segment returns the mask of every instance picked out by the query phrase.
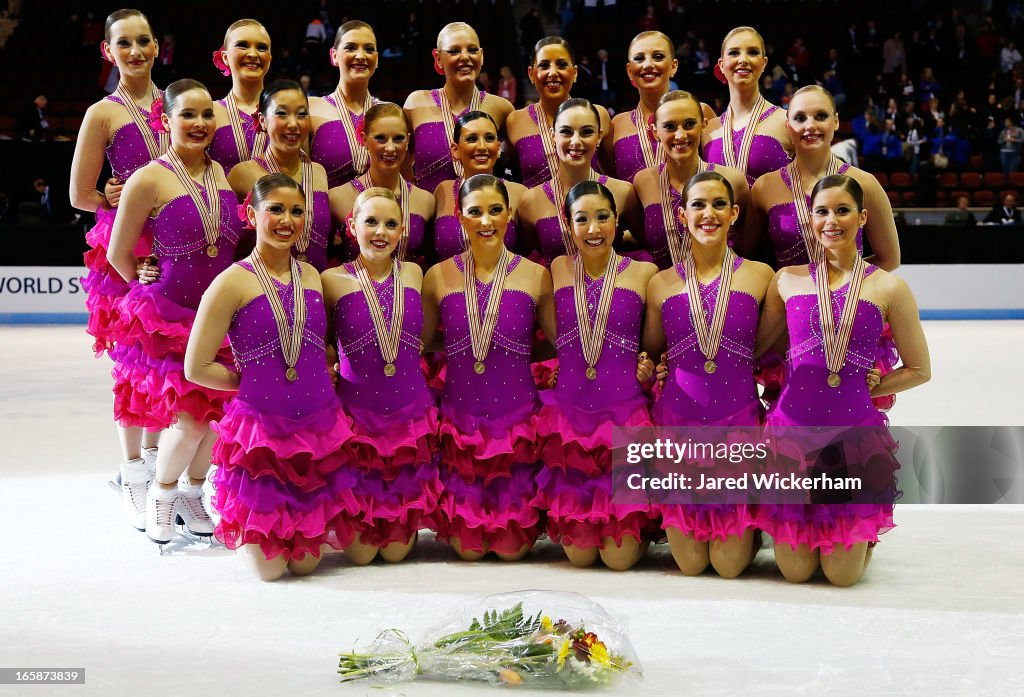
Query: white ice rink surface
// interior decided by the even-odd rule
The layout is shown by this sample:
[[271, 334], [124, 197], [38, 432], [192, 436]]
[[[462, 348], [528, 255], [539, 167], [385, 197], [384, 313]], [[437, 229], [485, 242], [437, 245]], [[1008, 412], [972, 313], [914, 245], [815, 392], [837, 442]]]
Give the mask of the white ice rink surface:
[[[407, 563], [353, 568], [342, 555], [329, 555], [313, 577], [260, 583], [227, 550], [175, 543], [164, 554], [124, 522], [117, 497], [105, 485], [119, 458], [110, 418], [109, 361], [92, 359], [82, 327], [0, 327], [0, 668], [86, 668], [85, 686], [0, 686], [0, 695], [297, 695], [459, 696], [494, 693], [485, 687], [420, 682], [384, 688], [336, 684], [336, 652], [391, 626], [405, 629], [414, 637], [454, 604], [477, 595], [531, 588], [579, 591], [593, 598], [626, 623], [646, 680], [602, 694], [759, 697], [779, 695], [1006, 696], [1024, 694], [1024, 507], [897, 506], [897, 528], [884, 536], [865, 579], [853, 589], [835, 589], [822, 580], [799, 586], [786, 583], [774, 568], [769, 549], [762, 550], [752, 570], [737, 580], [681, 577], [664, 549], [653, 551], [637, 569], [624, 573], [572, 569], [553, 545], [543, 545], [524, 563], [460, 563], [445, 547], [427, 539]], [[934, 381], [901, 397], [890, 417], [894, 425], [1019, 425], [1024, 423], [1023, 322], [927, 322]]]

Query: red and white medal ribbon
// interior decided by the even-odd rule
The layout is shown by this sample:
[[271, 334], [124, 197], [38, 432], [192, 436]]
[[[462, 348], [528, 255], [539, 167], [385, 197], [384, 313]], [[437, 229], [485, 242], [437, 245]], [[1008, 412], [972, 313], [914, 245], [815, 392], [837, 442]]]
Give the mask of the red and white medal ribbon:
[[[403, 231], [397, 248], [395, 253], [395, 257], [400, 260], [406, 260], [410, 234], [411, 208], [411, 193], [412, 185], [404, 180], [405, 179], [399, 176], [399, 190], [396, 197], [401, 208], [403, 221]], [[369, 173], [365, 173], [359, 180], [364, 188], [371, 188], [376, 186], [372, 181]]]
[[[674, 193], [678, 193], [673, 189], [667, 169], [667, 166], [663, 163], [660, 168], [659, 177], [662, 219], [673, 265], [680, 263], [684, 260], [684, 244], [689, 242], [688, 235], [679, 229], [677, 216], [681, 210], [681, 206], [676, 206]], [[698, 163], [694, 176], [708, 170], [708, 164], [698, 157]]]
[[581, 256], [578, 252], [573, 258], [574, 288], [574, 298], [581, 344], [584, 357], [587, 364], [586, 377], [591, 380], [597, 377], [596, 367], [602, 352], [613, 296], [620, 257], [611, 250], [604, 273], [596, 314], [592, 324], [588, 311], [586, 280], [586, 273]]
[[[451, 109], [450, 103], [444, 88], [438, 90], [439, 95], [440, 109], [445, 128], [448, 143], [454, 142], [454, 125], [455, 117]], [[473, 111], [478, 110], [481, 102], [479, 90], [474, 86], [472, 97], [467, 111]], [[452, 163], [457, 177], [461, 178], [464, 174], [462, 164], [456, 159], [452, 157]]]
[[643, 111], [642, 105], [638, 105], [631, 113], [631, 120], [636, 130], [641, 151], [646, 168], [665, 162], [665, 153], [663, 149], [652, 142], [649, 122], [647, 117]]
[[[245, 133], [245, 128], [233, 93], [229, 92], [225, 100], [225, 106], [228, 113], [229, 120], [239, 157], [239, 162], [244, 162], [252, 159], [253, 155], [264, 152], [267, 141], [267, 133], [261, 130], [256, 130], [252, 151], [250, 152]], [[253, 123], [255, 129], [257, 124]]]
[[689, 239], [687, 242], [684, 257], [684, 263], [690, 315], [701, 351], [706, 359], [703, 370], [710, 375], [718, 369], [715, 360], [719, 349], [728, 308], [735, 256], [731, 249], [726, 247], [721, 269], [719, 286], [716, 295], [713, 313], [710, 325], [705, 314], [695, 265], [690, 249]]
[[[804, 191], [799, 167], [795, 159], [787, 166], [790, 182], [790, 188], [792, 195], [798, 224], [805, 246], [810, 261], [819, 261], [821, 249], [819, 242], [814, 236], [810, 220], [810, 211], [807, 204], [807, 197]], [[838, 173], [842, 163], [837, 157], [831, 155], [825, 176], [830, 176]]]
[[[335, 106], [347, 140], [352, 158], [352, 164], [355, 175], [359, 176], [367, 171], [369, 160], [369, 153], [365, 146], [357, 140], [355, 125], [344, 97], [339, 88], [333, 94]], [[368, 93], [363, 104], [363, 116], [372, 107], [375, 101]]]
[[759, 94], [755, 102], [738, 151], [735, 150], [733, 135], [733, 114], [731, 105], [727, 108], [723, 128], [723, 156], [725, 165], [738, 169], [746, 175], [751, 147], [757, 126], [763, 113], [768, 107], [767, 101]]
[[815, 281], [822, 334], [822, 342], [829, 371], [827, 382], [830, 387], [838, 387], [841, 381], [839, 374], [845, 363], [848, 347], [852, 333], [854, 319], [858, 305], [866, 266], [862, 256], [858, 254], [854, 263], [849, 284], [849, 288], [840, 319], [838, 329], [835, 323], [828, 278], [828, 268], [823, 255], [819, 255], [820, 263], [816, 263]]
[[209, 155], [204, 155], [205, 167], [203, 174], [203, 185], [207, 195], [205, 201], [200, 189], [173, 148], [169, 148], [165, 155], [167, 160], [196, 207], [203, 223], [205, 239], [207, 243], [206, 252], [209, 257], [216, 257], [220, 251], [216, 245], [219, 238], [220, 228], [220, 193], [215, 170]]
[[392, 260], [393, 295], [391, 323], [389, 327], [386, 321], [383, 309], [367, 270], [359, 258], [353, 264], [356, 277], [370, 311], [381, 355], [385, 363], [384, 374], [389, 378], [396, 374], [395, 364], [398, 354], [404, 316], [404, 288], [401, 278], [400, 265], [397, 260]]
[[[300, 148], [299, 153], [301, 164], [301, 178], [299, 182], [304, 191], [305, 201], [305, 218], [303, 231], [296, 242], [295, 247], [299, 260], [304, 262], [308, 260], [306, 253], [311, 240], [311, 232], [314, 221], [314, 201], [312, 161]], [[282, 173], [282, 168], [280, 163], [274, 155], [272, 149], [268, 146], [264, 156], [270, 173]]]
[[475, 262], [471, 252], [466, 254], [464, 266], [464, 294], [473, 355], [476, 360], [473, 371], [477, 374], [483, 374], [486, 367], [485, 362], [491, 346], [491, 342], [497, 324], [504, 286], [508, 275], [508, 270], [512, 254], [503, 246], [492, 280], [490, 291], [482, 322], [480, 316], [476, 284]]
[[553, 179], [557, 177], [559, 160], [556, 151], [552, 129], [554, 123], [549, 123], [542, 107], [535, 105], [528, 106], [530, 116], [537, 126], [540, 134], [543, 150], [548, 167], [549, 173], [549, 179]]
[[295, 259], [290, 259], [290, 277], [294, 301], [294, 318], [290, 328], [284, 306], [258, 250], [254, 250], [249, 259], [262, 289], [271, 307], [277, 327], [280, 346], [286, 367], [286, 378], [293, 382], [297, 377], [296, 365], [300, 356], [306, 317], [306, 309], [301, 268]]
[[[165, 132], [155, 133], [148, 120], [142, 113], [140, 108], [123, 83], [119, 83], [115, 92], [128, 112], [133, 122], [142, 135], [151, 160], [159, 157], [165, 153], [169, 146], [169, 134]], [[154, 101], [161, 98], [159, 90], [151, 84], [151, 93]]]

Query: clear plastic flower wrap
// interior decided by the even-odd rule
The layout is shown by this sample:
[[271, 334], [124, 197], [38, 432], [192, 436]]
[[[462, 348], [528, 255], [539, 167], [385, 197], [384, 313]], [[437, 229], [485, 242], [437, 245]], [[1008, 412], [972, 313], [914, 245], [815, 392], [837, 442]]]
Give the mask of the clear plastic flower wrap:
[[635, 681], [643, 679], [639, 662], [622, 626], [598, 604], [578, 593], [533, 590], [487, 596], [464, 604], [415, 644], [400, 629], [382, 631], [369, 646], [340, 654], [338, 673], [342, 682], [363, 679], [386, 683], [405, 682], [419, 677], [437, 680], [473, 680], [498, 685], [569, 690], [589, 690], [615, 685], [624, 679]]

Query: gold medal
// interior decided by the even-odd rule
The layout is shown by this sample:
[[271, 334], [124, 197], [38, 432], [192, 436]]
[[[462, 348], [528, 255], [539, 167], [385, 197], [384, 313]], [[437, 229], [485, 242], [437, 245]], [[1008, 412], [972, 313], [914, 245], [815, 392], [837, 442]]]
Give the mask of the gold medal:
[[707, 360], [704, 365], [704, 369], [707, 374], [713, 374], [716, 372], [717, 368], [715, 361], [711, 360]]
[[476, 361], [473, 367], [475, 374], [482, 375], [485, 371], [486, 367], [483, 361]]
[[396, 366], [392, 363], [387, 363], [384, 368], [384, 374], [388, 377], [393, 377], [396, 373]]
[[209, 258], [216, 258], [219, 253], [217, 246], [213, 244], [209, 244], [206, 249], [206, 252]]
[[837, 388], [841, 383], [841, 378], [839, 374], [835, 373], [831, 373], [827, 380], [828, 385], [833, 388]]
[[293, 367], [289, 367], [286, 371], [286, 377], [288, 381], [293, 382], [297, 379], [297, 370]]
[[596, 379], [597, 375], [597, 371], [595, 367], [589, 366], [586, 371], [586, 375], [587, 379], [592, 380]]

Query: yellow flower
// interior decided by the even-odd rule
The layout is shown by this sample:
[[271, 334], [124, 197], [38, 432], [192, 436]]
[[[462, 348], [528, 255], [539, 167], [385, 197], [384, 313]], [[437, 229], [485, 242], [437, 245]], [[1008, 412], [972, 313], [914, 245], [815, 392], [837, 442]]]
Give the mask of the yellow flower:
[[556, 672], [560, 671], [564, 668], [565, 662], [570, 652], [571, 646], [571, 642], [569, 639], [565, 639], [558, 650], [557, 659], [557, 666]]
[[590, 657], [592, 661], [604, 666], [609, 666], [611, 662], [607, 647], [600, 641], [594, 644], [590, 649]]
[[553, 624], [551, 620], [548, 616], [542, 616], [542, 627], [545, 631], [549, 631], [549, 632], [553, 630]]

